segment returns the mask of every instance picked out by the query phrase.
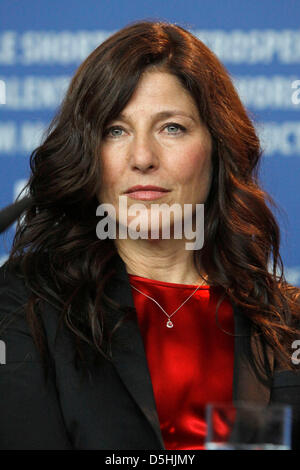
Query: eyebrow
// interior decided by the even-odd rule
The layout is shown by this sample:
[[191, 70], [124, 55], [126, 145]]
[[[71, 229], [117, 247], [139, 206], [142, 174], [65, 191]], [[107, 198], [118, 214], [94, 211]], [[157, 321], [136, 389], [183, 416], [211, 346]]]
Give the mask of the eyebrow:
[[[157, 113], [152, 116], [157, 120], [168, 118], [174, 116], [182, 116], [187, 117], [194, 121], [195, 122], [197, 122], [194, 116], [181, 110], [177, 110], [176, 109], [172, 110], [165, 110]], [[115, 121], [116, 120], [130, 121], [130, 117], [124, 114], [125, 113], [121, 113], [116, 117]]]

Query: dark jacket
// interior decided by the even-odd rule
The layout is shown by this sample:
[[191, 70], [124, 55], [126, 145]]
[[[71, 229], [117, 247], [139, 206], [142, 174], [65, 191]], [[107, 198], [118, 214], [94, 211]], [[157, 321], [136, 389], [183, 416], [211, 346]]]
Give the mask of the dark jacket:
[[[7, 272], [5, 264], [0, 270], [0, 332], [1, 321], [11, 315], [12, 311], [19, 309], [20, 315], [0, 336], [6, 347], [6, 364], [0, 364], [0, 449], [94, 449], [115, 450], [164, 449], [156, 407], [142, 339], [136, 319], [127, 320], [116, 332], [112, 344], [113, 361], [103, 360], [102, 366], [97, 366], [89, 377], [83, 378], [74, 363], [74, 346], [70, 334], [65, 327], [58, 337], [58, 342], [54, 344], [58, 316], [58, 312], [51, 304], [46, 304], [42, 313], [43, 324], [51, 359], [50, 377], [45, 382], [40, 356], [31, 336], [28, 324], [25, 319], [23, 306], [27, 300], [29, 293], [24, 281]], [[263, 345], [260, 335], [250, 336], [250, 323], [237, 307], [233, 304], [235, 324], [235, 350], [233, 388], [233, 400], [257, 402], [264, 405], [275, 402], [293, 405], [293, 448], [300, 448], [300, 372], [279, 371], [271, 349]], [[116, 274], [110, 283], [110, 296], [120, 304], [134, 307], [128, 276], [123, 262], [118, 255], [115, 262]], [[120, 320], [121, 312], [111, 308], [110, 320], [112, 325]], [[268, 379], [266, 372], [268, 366], [273, 378]]]

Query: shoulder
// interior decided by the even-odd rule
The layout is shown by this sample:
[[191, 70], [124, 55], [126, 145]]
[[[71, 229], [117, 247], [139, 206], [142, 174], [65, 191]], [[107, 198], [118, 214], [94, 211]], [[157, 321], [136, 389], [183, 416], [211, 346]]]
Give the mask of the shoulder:
[[20, 300], [24, 299], [24, 297], [28, 297], [30, 292], [26, 286], [25, 278], [22, 274], [20, 266], [20, 260], [16, 260], [12, 263], [5, 262], [0, 268], [0, 295], [13, 294], [13, 297]]
[[2, 322], [6, 318], [22, 314], [24, 313], [23, 305], [27, 302], [30, 296], [30, 291], [26, 285], [25, 279], [22, 275], [19, 263], [17, 261], [10, 264], [6, 263], [0, 267], [0, 327]]
[[0, 338], [6, 349], [6, 363], [15, 363], [24, 361], [37, 359], [37, 352], [32, 340], [28, 323], [26, 320], [26, 313], [25, 306], [30, 296], [30, 291], [26, 286], [25, 279], [22, 277], [20, 267], [18, 263], [11, 264], [5, 263], [0, 269]]
[[[0, 268], [0, 309], [7, 305], [11, 307], [15, 305], [23, 304], [27, 302], [33, 293], [30, 280], [30, 274], [25, 275], [22, 267], [24, 258], [20, 256], [7, 261]], [[48, 270], [48, 259], [46, 255], [37, 256], [41, 272], [43, 271], [43, 276]], [[32, 264], [37, 262], [32, 258]]]
[[32, 304], [32, 309], [29, 315], [28, 305], [33, 293], [26, 278], [22, 272], [20, 260], [16, 259], [13, 263], [6, 263], [0, 267], [0, 339], [6, 346], [7, 362], [40, 361], [41, 358], [38, 346], [43, 338], [44, 345], [43, 348], [52, 349], [54, 354], [54, 343], [58, 325], [59, 315], [59, 311], [47, 302], [35, 303]]

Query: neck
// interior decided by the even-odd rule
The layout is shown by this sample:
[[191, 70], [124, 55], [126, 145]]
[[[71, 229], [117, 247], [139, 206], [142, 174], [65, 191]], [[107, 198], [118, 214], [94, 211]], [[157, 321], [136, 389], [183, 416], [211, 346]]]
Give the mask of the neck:
[[127, 239], [123, 240], [117, 239], [115, 242], [118, 252], [125, 264], [128, 273], [139, 276], [166, 282], [185, 284], [193, 284], [202, 285], [206, 284], [201, 275], [205, 277], [204, 272], [199, 273], [196, 269], [194, 263], [192, 250], [186, 250], [183, 240], [147, 240], [141, 239], [135, 240]]

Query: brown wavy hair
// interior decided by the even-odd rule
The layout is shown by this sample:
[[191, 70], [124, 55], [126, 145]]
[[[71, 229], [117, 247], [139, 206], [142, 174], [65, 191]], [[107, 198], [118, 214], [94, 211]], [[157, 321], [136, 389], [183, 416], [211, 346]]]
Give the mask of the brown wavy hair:
[[116, 118], [129, 101], [143, 72], [152, 67], [173, 74], [196, 101], [201, 118], [209, 130], [213, 141], [213, 175], [211, 187], [205, 206], [205, 242], [202, 249], [194, 252], [195, 264], [208, 275], [209, 283], [219, 287], [249, 318], [268, 344], [278, 353], [286, 368], [292, 368], [290, 346], [298, 332], [300, 291], [286, 282], [280, 252], [280, 231], [275, 217], [268, 205], [277, 207], [271, 197], [261, 187], [258, 173], [262, 150], [252, 122], [239, 98], [228, 72], [215, 55], [196, 37], [180, 26], [160, 21], [139, 21], [130, 24], [114, 34], [95, 49], [79, 67], [71, 81], [63, 102], [45, 134], [42, 144], [32, 152], [30, 159], [31, 175], [27, 186], [33, 202], [18, 225], [8, 263], [12, 264], [17, 258], [32, 293], [25, 312], [36, 344], [45, 359], [47, 353], [43, 339], [43, 331], [36, 308], [42, 298], [59, 307], [61, 323], [65, 324], [74, 338], [78, 357], [83, 358], [83, 347], [89, 345], [96, 355], [110, 358], [106, 344], [104, 288], [111, 278], [110, 261], [117, 251], [112, 240], [98, 240], [95, 228], [100, 219], [95, 217], [101, 178], [99, 151], [106, 123]]

